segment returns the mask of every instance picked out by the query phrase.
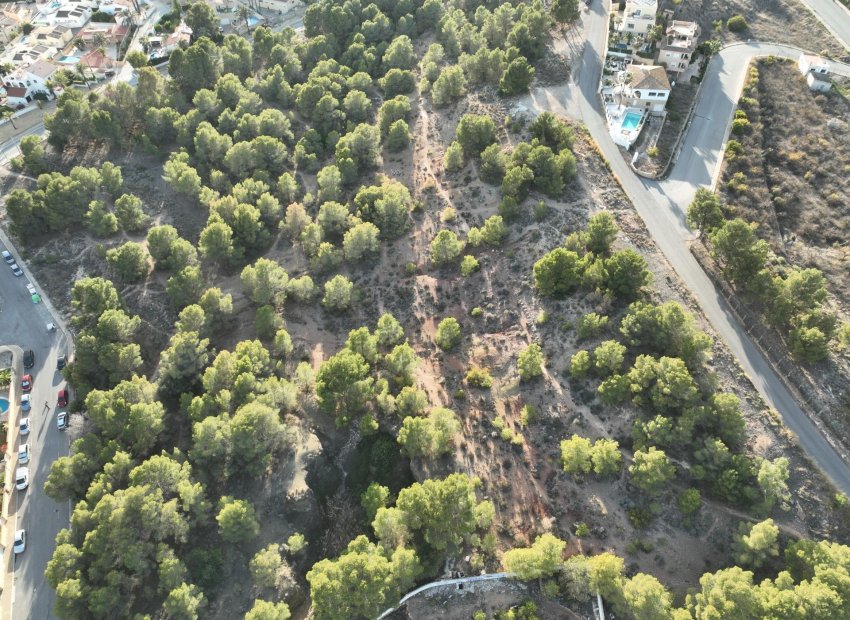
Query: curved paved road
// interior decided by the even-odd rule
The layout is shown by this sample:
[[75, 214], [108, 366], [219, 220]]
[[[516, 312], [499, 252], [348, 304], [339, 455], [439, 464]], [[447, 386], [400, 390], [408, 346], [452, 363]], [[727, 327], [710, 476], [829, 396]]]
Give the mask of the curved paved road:
[[[753, 57], [773, 54], [797, 59], [800, 51], [787, 46], [754, 43], [734, 45], [726, 48], [712, 60], [705, 78], [706, 82], [680, 156], [668, 178], [661, 182], [643, 180], [634, 174], [610, 138], [597, 93], [607, 35], [607, 12], [602, 3], [594, 3], [589, 14], [584, 16], [587, 39], [580, 67], [569, 84], [552, 89], [537, 89], [529, 95], [526, 106], [540, 110], [549, 110], [584, 122], [643, 220], [654, 241], [699, 303], [703, 312], [744, 369], [756, 388], [770, 406], [779, 411], [787, 427], [797, 435], [800, 445], [842, 492], [850, 494], [850, 467], [799, 406], [735, 317], [711, 281], [691, 254], [689, 248], [693, 235], [686, 225], [684, 214], [698, 187], [710, 186], [720, 163], [722, 150], [749, 62]], [[844, 66], [839, 69], [850, 76], [850, 67]], [[847, 25], [850, 30], [850, 16], [846, 16]]]

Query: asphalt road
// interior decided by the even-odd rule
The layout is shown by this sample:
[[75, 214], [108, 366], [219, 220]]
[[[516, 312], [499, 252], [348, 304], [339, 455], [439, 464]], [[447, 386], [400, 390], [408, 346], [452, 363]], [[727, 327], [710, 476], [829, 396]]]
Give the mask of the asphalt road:
[[725, 49], [711, 63], [696, 114], [683, 146], [682, 153], [668, 179], [662, 182], [646, 181], [635, 175], [610, 138], [597, 94], [602, 58], [605, 48], [607, 15], [600, 3], [594, 3], [587, 19], [588, 43], [584, 50], [581, 66], [572, 83], [558, 92], [536, 91], [529, 97], [530, 105], [562, 113], [583, 121], [641, 216], [656, 244], [695, 297], [720, 338], [725, 342], [766, 402], [780, 413], [787, 427], [795, 433], [802, 447], [843, 492], [850, 493], [850, 467], [833, 448], [791, 396], [766, 360], [737, 321], [712, 283], [688, 250], [693, 236], [684, 221], [684, 213], [697, 188], [710, 185], [720, 162], [720, 156], [749, 59], [754, 56], [770, 54], [798, 56], [799, 52], [787, 47], [762, 44], [739, 45]]
[[[25, 371], [33, 375], [34, 387], [32, 391], [33, 406], [29, 414], [32, 430], [20, 440], [29, 444], [31, 453], [29, 465], [30, 473], [30, 485], [25, 491], [14, 491], [17, 496], [12, 504], [15, 511], [9, 518], [17, 519], [15, 529], [25, 529], [27, 533], [27, 546], [24, 553], [16, 557], [14, 570], [15, 592], [13, 619], [45, 619], [53, 616], [52, 611], [55, 594], [45, 580], [44, 571], [55, 547], [56, 534], [63, 528], [68, 526], [69, 505], [55, 502], [46, 496], [43, 489], [50, 466], [57, 457], [69, 454], [69, 436], [56, 428], [56, 399], [59, 388], [64, 385], [64, 379], [56, 370], [56, 360], [67, 348], [66, 336], [60, 331], [48, 333], [45, 325], [53, 320], [43, 303], [33, 304], [26, 289], [27, 275], [15, 277], [5, 263], [0, 263], [0, 343], [17, 345], [35, 351], [35, 367]], [[15, 251], [4, 244], [4, 249]]]
[[803, 4], [807, 6], [812, 12], [826, 27], [841, 44], [850, 51], [850, 11], [837, 0], [802, 0]]

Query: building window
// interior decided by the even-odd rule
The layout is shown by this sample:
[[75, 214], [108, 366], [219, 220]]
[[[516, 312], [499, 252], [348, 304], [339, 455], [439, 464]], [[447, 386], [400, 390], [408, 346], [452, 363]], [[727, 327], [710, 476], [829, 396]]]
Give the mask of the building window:
[[630, 29], [634, 29], [635, 25], [632, 23], [628, 23], [628, 28]]

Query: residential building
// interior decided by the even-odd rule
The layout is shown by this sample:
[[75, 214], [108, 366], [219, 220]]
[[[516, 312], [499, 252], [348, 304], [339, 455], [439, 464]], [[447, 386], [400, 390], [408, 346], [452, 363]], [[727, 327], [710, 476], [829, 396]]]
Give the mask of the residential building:
[[80, 58], [79, 64], [84, 65], [95, 75], [103, 75], [114, 69], [116, 65], [115, 61], [110, 58], [98, 50], [95, 49], [90, 51]]
[[630, 64], [626, 70], [619, 71], [615, 84], [602, 87], [601, 92], [610, 134], [615, 143], [627, 149], [633, 145], [639, 136], [649, 116], [663, 114], [667, 100], [672, 90], [664, 67]]
[[693, 58], [701, 31], [700, 26], [695, 22], [678, 21], [674, 20], [670, 24], [665, 33], [665, 37], [660, 45], [658, 55], [657, 64], [665, 67], [669, 73], [677, 75], [686, 70]]
[[29, 35], [29, 41], [41, 45], [62, 49], [73, 39], [73, 32], [70, 27], [57, 25], [58, 26], [43, 26], [36, 29]]
[[664, 110], [671, 91], [671, 87], [664, 67], [657, 66], [633, 65], [621, 74], [619, 90], [615, 95], [619, 105], [642, 108], [652, 114], [661, 114]]
[[47, 60], [53, 58], [57, 52], [57, 48], [44, 45], [36, 45], [32, 46], [26, 45], [21, 45], [4, 53], [0, 58], [0, 62], [8, 62], [17, 67], [27, 66], [41, 60]]
[[79, 32], [78, 37], [82, 40], [86, 47], [93, 47], [99, 35], [103, 35], [108, 45], [116, 45], [125, 37], [129, 29], [125, 26], [114, 23], [98, 23], [90, 22], [86, 27]]
[[20, 67], [3, 78], [3, 84], [6, 89], [8, 98], [12, 97], [13, 91], [17, 100], [24, 103], [31, 101], [37, 93], [50, 94], [48, 83], [50, 77], [59, 69], [55, 65], [42, 59], [26, 67]]
[[0, 14], [0, 41], [4, 44], [9, 44], [17, 35], [20, 24], [17, 20], [4, 14]]
[[6, 88], [6, 106], [12, 108], [17, 108], [25, 106], [32, 102], [32, 97], [27, 94], [27, 88], [12, 87], [10, 88]]
[[81, 28], [88, 22], [92, 14], [92, 10], [89, 6], [81, 4], [68, 4], [61, 7], [54, 15], [53, 22], [58, 25], [67, 26], [74, 29]]
[[618, 27], [621, 32], [645, 35], [655, 24], [658, 5], [657, 0], [626, 0], [623, 20]]
[[819, 56], [802, 53], [798, 60], [798, 69], [800, 70], [801, 74], [805, 76], [812, 73], [823, 76], [829, 74], [830, 66], [827, 60]]

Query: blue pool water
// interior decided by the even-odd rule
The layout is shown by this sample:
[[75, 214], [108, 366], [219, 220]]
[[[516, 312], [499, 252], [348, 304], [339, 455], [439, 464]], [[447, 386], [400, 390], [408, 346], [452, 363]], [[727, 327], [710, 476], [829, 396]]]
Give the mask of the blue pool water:
[[57, 59], [59, 63], [68, 64], [74, 64], [79, 61], [79, 57], [73, 56], [63, 55]]
[[639, 124], [641, 120], [642, 114], [635, 112], [628, 112], [623, 119], [621, 126], [621, 128], [627, 130], [631, 131], [636, 129]]
[[9, 403], [8, 399], [4, 398], [0, 398], [0, 413], [5, 413], [7, 412], [9, 407]]
[[249, 27], [253, 27], [257, 24], [262, 22], [262, 19], [257, 18], [252, 16], [249, 16], [247, 20]]

